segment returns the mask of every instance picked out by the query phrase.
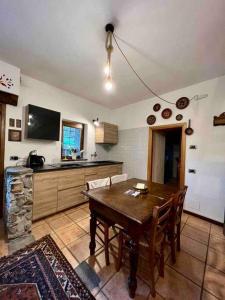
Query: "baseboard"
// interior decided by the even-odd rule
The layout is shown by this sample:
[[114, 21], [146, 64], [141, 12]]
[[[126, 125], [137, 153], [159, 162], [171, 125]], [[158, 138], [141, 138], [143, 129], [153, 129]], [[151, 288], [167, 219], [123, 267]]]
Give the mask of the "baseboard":
[[207, 221], [220, 226], [223, 226], [223, 223], [212, 219], [206, 217], [201, 215], [199, 215], [190, 211], [184, 210], [183, 210], [185, 213], [199, 218]]

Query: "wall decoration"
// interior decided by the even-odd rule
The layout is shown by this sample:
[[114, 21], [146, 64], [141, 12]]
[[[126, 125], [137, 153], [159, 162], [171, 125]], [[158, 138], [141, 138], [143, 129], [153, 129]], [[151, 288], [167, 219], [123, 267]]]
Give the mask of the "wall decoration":
[[17, 128], [21, 128], [21, 119], [16, 119], [16, 126]]
[[11, 118], [9, 118], [9, 125], [10, 127], [14, 127], [15, 125], [15, 119]]
[[7, 75], [4, 74], [0, 76], [0, 85], [1, 85], [9, 89], [12, 87], [13, 87], [14, 84], [12, 83], [12, 79], [5, 76]]
[[153, 125], [156, 121], [156, 117], [154, 115], [150, 115], [147, 117], [147, 121], [148, 125]]
[[163, 110], [161, 114], [164, 119], [169, 119], [170, 118], [172, 114], [172, 110], [168, 108], [167, 108]]
[[191, 127], [191, 121], [189, 118], [188, 125], [188, 126], [185, 130], [186, 135], [191, 135], [195, 132], [194, 131]]
[[159, 103], [157, 103], [153, 106], [153, 110], [156, 112], [160, 110], [161, 106]]
[[177, 116], [176, 114], [176, 119], [177, 121], [181, 121], [183, 119], [183, 115], [182, 114], [178, 114]]
[[185, 97], [183, 97], [179, 98], [176, 102], [176, 107], [179, 109], [185, 109], [187, 106], [188, 108], [188, 106], [190, 102], [189, 98]]
[[225, 112], [221, 113], [223, 114], [219, 114], [221, 115], [217, 117], [218, 116], [214, 116], [214, 120], [213, 125], [216, 126], [225, 125]]
[[20, 130], [9, 129], [8, 134], [8, 141], [19, 142], [21, 141], [22, 133], [22, 131]]

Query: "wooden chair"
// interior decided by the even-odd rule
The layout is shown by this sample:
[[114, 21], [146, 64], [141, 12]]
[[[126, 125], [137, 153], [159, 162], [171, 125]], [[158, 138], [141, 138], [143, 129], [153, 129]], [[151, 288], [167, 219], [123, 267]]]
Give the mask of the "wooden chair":
[[[97, 231], [96, 230], [96, 234], [98, 237], [102, 242], [104, 246], [105, 252], [105, 257], [106, 265], [109, 265], [109, 245], [110, 241], [118, 235], [117, 232], [113, 237], [109, 238], [109, 229], [115, 224], [101, 216], [96, 216], [97, 220], [97, 229], [104, 235], [104, 239], [99, 235]], [[109, 177], [101, 179], [99, 179], [87, 182], [87, 191], [90, 190], [97, 188], [103, 187], [111, 185], [111, 182]]]
[[111, 184], [114, 184], [125, 181], [128, 179], [128, 174], [124, 173], [124, 174], [115, 175], [111, 177]]
[[[170, 215], [172, 206], [172, 200], [170, 200], [160, 207], [156, 206], [153, 209], [153, 215], [149, 230], [144, 233], [139, 243], [139, 246], [147, 248], [147, 252], [149, 257], [150, 271], [151, 269], [150, 275], [151, 294], [154, 298], [156, 294], [155, 289], [154, 267], [157, 266], [159, 270], [159, 275], [164, 277], [164, 250], [165, 240], [167, 232], [170, 219]], [[129, 244], [130, 238], [124, 230], [120, 230], [119, 235], [119, 251], [118, 258], [117, 271], [119, 271], [121, 267], [122, 263], [123, 254], [123, 250], [125, 247], [129, 248]]]
[[188, 187], [184, 185], [184, 188], [176, 193], [173, 198], [173, 204], [171, 212], [170, 223], [168, 234], [168, 240], [171, 246], [171, 250], [172, 262], [175, 263], [176, 261], [176, 247], [178, 252], [179, 250], [180, 252], [180, 238], [181, 224], [181, 220], [186, 192]]

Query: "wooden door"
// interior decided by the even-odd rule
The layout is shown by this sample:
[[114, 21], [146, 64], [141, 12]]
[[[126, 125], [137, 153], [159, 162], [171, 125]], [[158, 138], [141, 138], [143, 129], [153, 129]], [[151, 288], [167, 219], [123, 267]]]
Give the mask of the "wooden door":
[[154, 133], [153, 131], [153, 153], [152, 176], [152, 182], [163, 184], [164, 184], [164, 173], [165, 153], [165, 136], [163, 133], [155, 131]]
[[5, 117], [6, 105], [0, 103], [0, 217], [2, 217], [3, 211], [3, 195], [4, 177], [4, 159], [5, 141]]

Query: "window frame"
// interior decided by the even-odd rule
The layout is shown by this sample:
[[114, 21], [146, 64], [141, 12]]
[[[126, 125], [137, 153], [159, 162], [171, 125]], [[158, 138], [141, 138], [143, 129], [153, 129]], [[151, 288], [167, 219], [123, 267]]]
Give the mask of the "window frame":
[[84, 130], [85, 124], [84, 124], [80, 122], [74, 121], [62, 120], [62, 130], [61, 147], [61, 160], [65, 160], [65, 159], [69, 160], [73, 160], [72, 157], [65, 157], [63, 154], [63, 150], [64, 132], [63, 127], [65, 126], [73, 128], [77, 128], [81, 129], [80, 149], [81, 150], [79, 151], [84, 150]]

